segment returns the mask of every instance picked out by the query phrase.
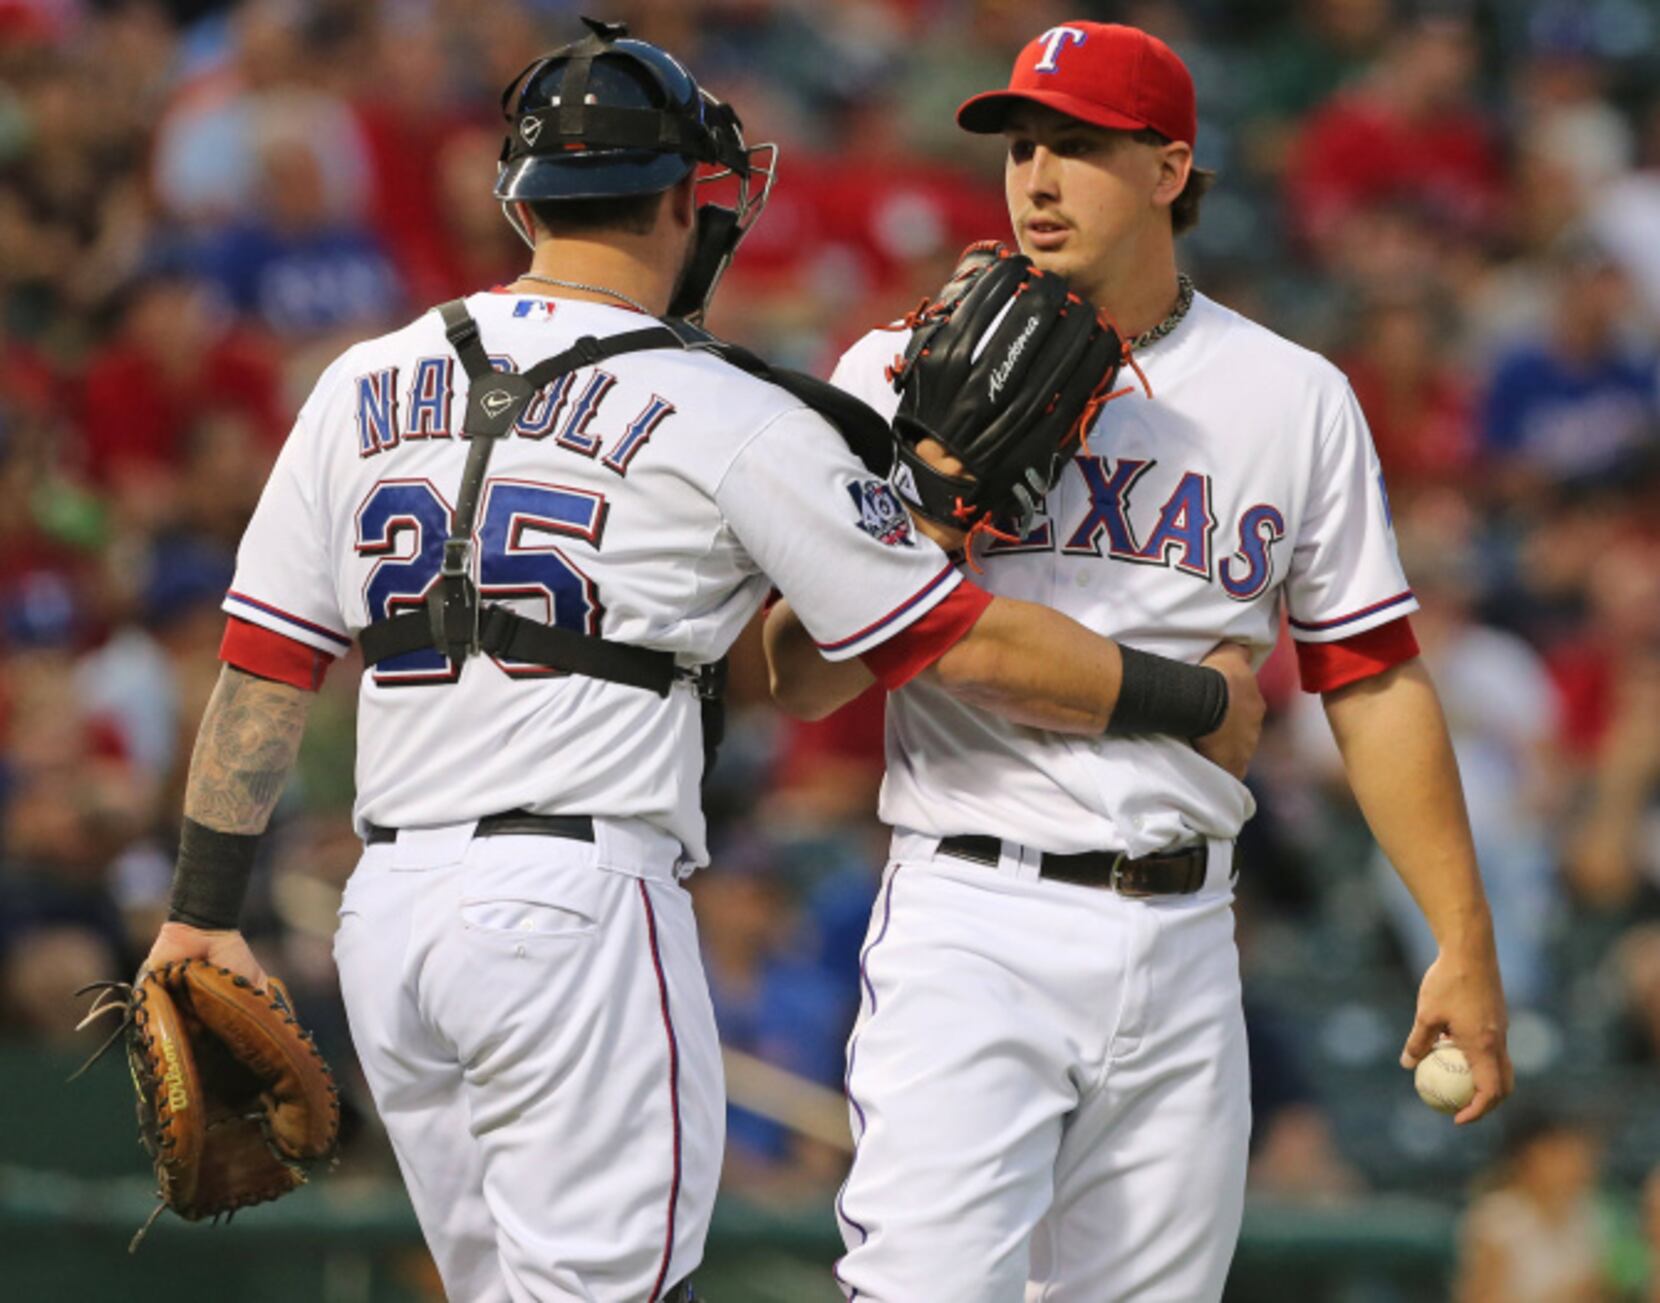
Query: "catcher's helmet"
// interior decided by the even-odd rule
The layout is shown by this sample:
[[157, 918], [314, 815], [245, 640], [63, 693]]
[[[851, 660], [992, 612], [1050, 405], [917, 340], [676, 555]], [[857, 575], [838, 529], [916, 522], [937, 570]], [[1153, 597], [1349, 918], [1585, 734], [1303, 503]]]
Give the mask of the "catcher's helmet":
[[502, 93], [502, 108], [510, 128], [502, 149], [495, 194], [514, 227], [530, 245], [535, 243], [512, 209], [513, 203], [646, 195], [668, 190], [702, 164], [710, 170], [699, 181], [736, 177], [739, 189], [736, 209], [707, 204], [699, 207], [697, 241], [670, 314], [698, 318], [738, 243], [765, 205], [775, 171], [776, 147], [769, 145], [746, 146], [736, 112], [699, 86], [679, 60], [655, 45], [628, 37], [626, 26], [583, 18], [590, 34], [529, 65]]

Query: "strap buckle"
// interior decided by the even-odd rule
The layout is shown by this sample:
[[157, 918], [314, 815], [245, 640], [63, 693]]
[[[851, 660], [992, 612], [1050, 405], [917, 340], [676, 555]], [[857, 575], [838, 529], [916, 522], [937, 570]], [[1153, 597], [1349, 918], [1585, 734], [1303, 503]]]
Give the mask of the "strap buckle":
[[723, 659], [694, 666], [676, 666], [675, 677], [690, 683], [696, 696], [704, 701], [717, 700], [723, 696], [727, 680], [727, 661]]
[[480, 604], [477, 591], [471, 579], [471, 538], [446, 539], [439, 578], [426, 599], [434, 647], [457, 666], [481, 650], [480, 631]]
[[446, 335], [453, 348], [458, 352], [478, 343], [480, 339], [479, 328], [475, 319], [468, 315], [446, 324]]
[[1107, 884], [1109, 889], [1117, 894], [1131, 895], [1142, 894], [1131, 891], [1126, 891], [1124, 887], [1124, 868], [1132, 859], [1125, 850], [1114, 853], [1112, 864], [1109, 870]]

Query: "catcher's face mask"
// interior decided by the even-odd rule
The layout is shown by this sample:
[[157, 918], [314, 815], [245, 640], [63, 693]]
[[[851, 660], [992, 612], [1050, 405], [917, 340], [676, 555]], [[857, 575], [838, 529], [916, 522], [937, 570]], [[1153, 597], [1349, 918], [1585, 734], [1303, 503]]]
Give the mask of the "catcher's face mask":
[[768, 142], [751, 147], [744, 142], [740, 120], [733, 108], [703, 91], [705, 119], [717, 144], [717, 159], [712, 168], [696, 177], [699, 190], [727, 182], [737, 187], [731, 206], [712, 201], [699, 204], [693, 246], [671, 299], [668, 315], [700, 321], [741, 240], [757, 221], [768, 199], [776, 176], [777, 146]]

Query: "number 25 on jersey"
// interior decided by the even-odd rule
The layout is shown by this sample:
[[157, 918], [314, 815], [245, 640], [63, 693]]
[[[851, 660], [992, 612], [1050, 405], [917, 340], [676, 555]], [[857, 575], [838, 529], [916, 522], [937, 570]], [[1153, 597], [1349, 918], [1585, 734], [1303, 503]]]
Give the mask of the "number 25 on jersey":
[[[604, 611], [595, 584], [559, 546], [565, 539], [599, 549], [608, 506], [602, 493], [499, 476], [486, 481], [476, 541], [479, 558], [478, 583], [481, 601], [531, 603], [524, 615], [576, 631], [598, 636]], [[452, 507], [426, 479], [388, 479], [376, 484], [356, 514], [356, 552], [373, 560], [364, 589], [370, 621], [422, 607], [440, 572], [445, 540], [451, 528]], [[415, 686], [456, 682], [460, 670], [437, 651], [419, 651], [388, 659], [375, 668], [374, 681], [381, 686]], [[515, 678], [550, 677], [560, 673], [539, 665], [496, 659], [502, 671]]]

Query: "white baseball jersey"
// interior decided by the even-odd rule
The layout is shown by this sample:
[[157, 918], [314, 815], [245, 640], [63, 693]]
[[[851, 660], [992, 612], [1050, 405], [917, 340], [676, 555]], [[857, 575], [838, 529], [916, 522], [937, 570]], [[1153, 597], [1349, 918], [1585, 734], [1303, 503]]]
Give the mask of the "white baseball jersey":
[[[475, 577], [484, 600], [508, 603], [532, 618], [673, 654], [685, 666], [719, 659], [776, 583], [828, 658], [852, 657], [890, 638], [935, 607], [961, 580], [941, 551], [915, 534], [891, 490], [868, 474], [829, 425], [791, 396], [702, 352], [654, 349], [577, 370], [543, 389], [493, 454], [475, 526]], [[336, 657], [370, 621], [419, 606], [436, 579], [467, 452], [460, 433], [468, 381], [433, 312], [401, 330], [350, 348], [323, 375], [298, 417], [243, 541], [227, 613]], [[356, 779], [358, 824], [424, 828], [513, 809], [642, 819], [672, 834], [695, 862], [704, 860], [698, 699], [685, 683], [664, 698], [637, 688], [474, 656], [456, 675], [436, 651], [385, 660], [362, 678]], [[526, 369], [587, 336], [640, 329], [641, 317], [628, 309], [572, 300], [481, 292], [466, 301], [497, 366]]]
[[[1044, 603], [1129, 646], [1192, 663], [1223, 639], [1247, 643], [1263, 660], [1278, 638], [1282, 606], [1299, 643], [1326, 644], [1395, 620], [1417, 607], [1399, 566], [1379, 464], [1357, 402], [1342, 374], [1331, 364], [1199, 294], [1178, 330], [1135, 354], [1154, 396], [1137, 391], [1108, 404], [1048, 499], [1046, 513], [1025, 540], [980, 548], [981, 584], [992, 592]], [[1040, 733], [961, 704], [934, 684], [918, 679], [891, 696], [888, 706], [888, 764], [880, 813], [888, 824], [928, 834], [981, 833], [1063, 854], [1111, 847], [1140, 855], [1198, 836], [1232, 838], [1255, 808], [1246, 787], [1179, 739], [1080, 738]], [[844, 355], [832, 380], [891, 417], [899, 400], [882, 372], [908, 341], [905, 331], [876, 330]]]

